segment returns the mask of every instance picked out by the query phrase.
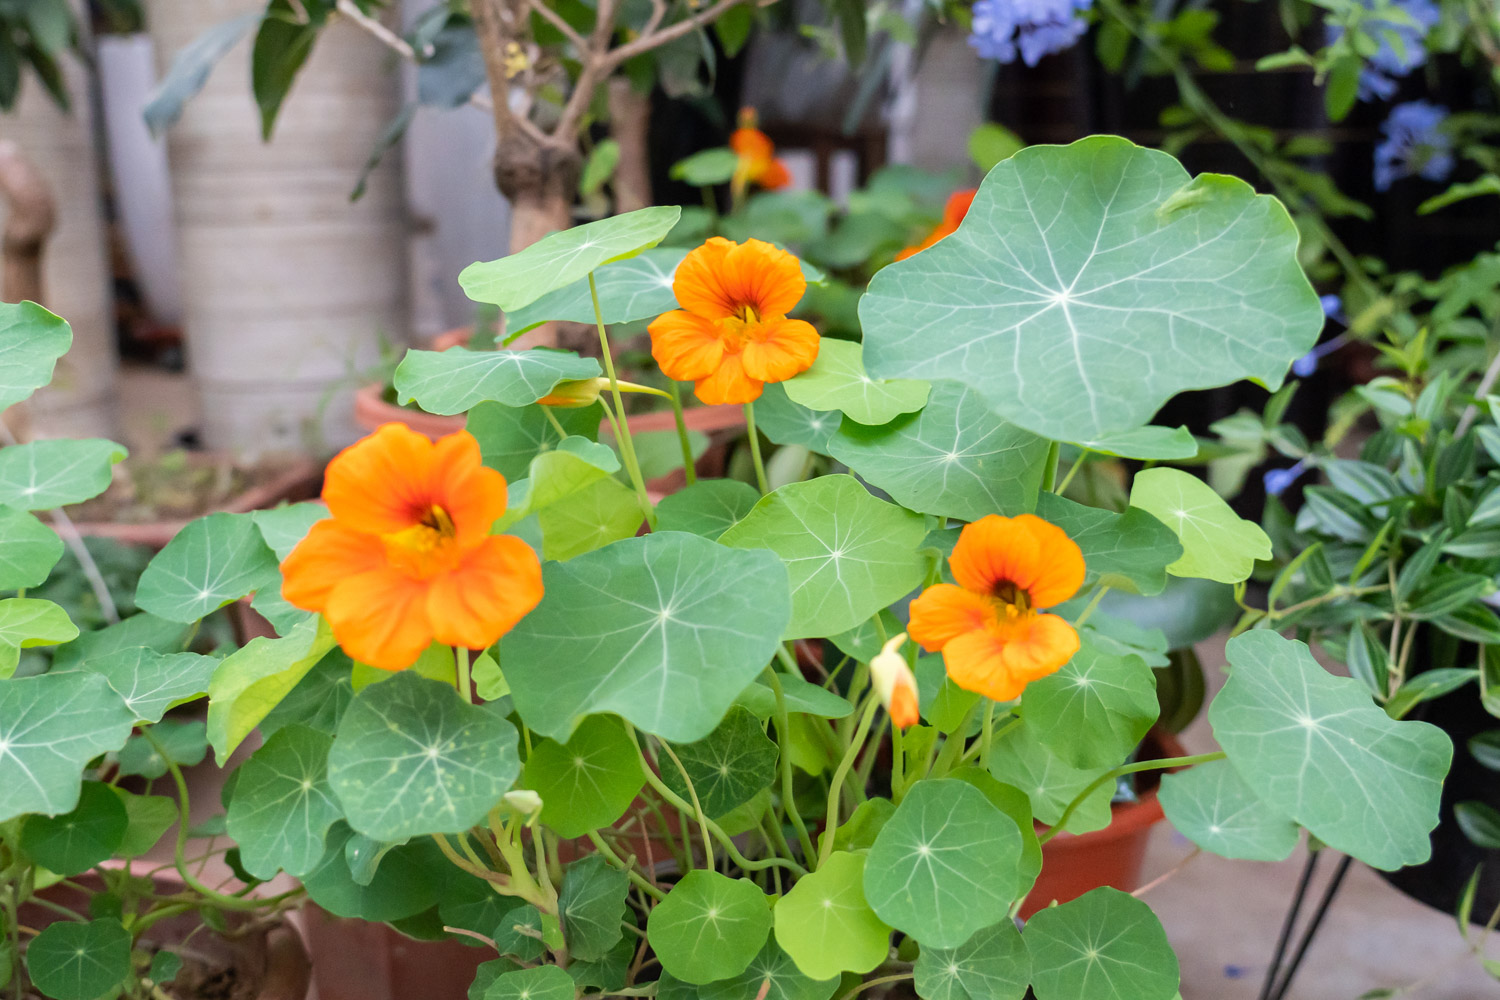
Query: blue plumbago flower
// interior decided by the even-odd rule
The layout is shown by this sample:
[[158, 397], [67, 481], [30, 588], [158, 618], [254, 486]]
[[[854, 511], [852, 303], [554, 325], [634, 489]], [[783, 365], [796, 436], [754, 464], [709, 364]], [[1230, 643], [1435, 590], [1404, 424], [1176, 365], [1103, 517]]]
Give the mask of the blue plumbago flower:
[[1378, 143], [1375, 149], [1374, 183], [1377, 190], [1385, 191], [1398, 179], [1416, 175], [1435, 182], [1443, 181], [1450, 175], [1455, 165], [1453, 137], [1440, 129], [1450, 113], [1445, 107], [1422, 100], [1396, 105], [1380, 128], [1387, 138]]
[[[1391, 4], [1411, 18], [1417, 26], [1377, 18], [1364, 21], [1365, 32], [1378, 39], [1379, 46], [1361, 73], [1358, 96], [1361, 101], [1389, 100], [1396, 92], [1399, 80], [1426, 62], [1425, 37], [1440, 19], [1440, 10], [1435, 0], [1395, 0]], [[1331, 44], [1343, 36], [1343, 26], [1334, 24], [1328, 26], [1328, 39]], [[1359, 0], [1368, 9], [1375, 9], [1374, 0]]]
[[1306, 470], [1306, 460], [1300, 460], [1290, 467], [1270, 470], [1264, 474], [1263, 480], [1266, 493], [1271, 496], [1279, 496], [1295, 482]]
[[1069, 49], [1085, 32], [1088, 24], [1077, 14], [1092, 7], [1092, 0], [979, 0], [974, 4], [970, 45], [983, 57], [1011, 64], [1018, 54], [1027, 66], [1035, 66], [1044, 56]]
[[[1318, 345], [1292, 363], [1291, 369], [1296, 376], [1304, 378], [1308, 377], [1316, 371], [1321, 358], [1343, 346], [1348, 338], [1348, 333], [1344, 332]], [[1348, 326], [1343, 311], [1341, 297], [1335, 294], [1320, 295], [1320, 304], [1327, 319]]]
[[1320, 295], [1320, 305], [1326, 317], [1347, 326], [1347, 321], [1344, 315], [1341, 296], [1334, 294]]

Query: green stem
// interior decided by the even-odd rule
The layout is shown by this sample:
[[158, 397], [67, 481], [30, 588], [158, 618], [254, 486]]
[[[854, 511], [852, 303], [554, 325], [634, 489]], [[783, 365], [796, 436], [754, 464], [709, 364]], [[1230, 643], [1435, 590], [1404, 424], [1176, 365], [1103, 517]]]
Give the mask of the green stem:
[[659, 741], [660, 748], [666, 753], [678, 770], [686, 784], [695, 817], [699, 825], [705, 852], [706, 867], [711, 870], [716, 868], [712, 845], [712, 839], [708, 827], [708, 818], [702, 807], [693, 782], [680, 760], [666, 741]]
[[988, 770], [990, 751], [994, 738], [994, 719], [996, 704], [992, 699], [985, 698], [985, 710], [983, 719], [979, 757], [981, 769]]
[[878, 986], [913, 979], [913, 973], [900, 973], [869, 980], [859, 984], [841, 996], [840, 1000], [849, 1000], [864, 991]]
[[1128, 774], [1149, 770], [1185, 767], [1224, 759], [1226, 755], [1222, 750], [1197, 755], [1137, 762], [1120, 766], [1099, 776], [1068, 804], [1056, 824], [1040, 835], [1039, 840], [1043, 845], [1063, 830], [1067, 822], [1085, 799], [1102, 785]]
[[810, 862], [818, 856], [804, 823], [796, 807], [790, 748], [790, 721], [783, 687], [774, 669], [767, 671], [776, 700], [779, 761], [782, 783], [783, 809], [792, 823], [804, 852], [804, 857]]
[[607, 332], [600, 305], [594, 272], [588, 274], [589, 287], [602, 351], [602, 359], [610, 385], [615, 412], [618, 419], [617, 430], [622, 456], [648, 525], [655, 531], [656, 515], [645, 486], [637, 458], [627, 420]]
[[892, 796], [895, 801], [899, 802], [903, 788], [905, 776], [904, 745], [904, 736], [902, 728], [893, 724], [890, 727], [892, 747], [892, 763], [891, 778]]
[[1060, 495], [1064, 493], [1075, 476], [1083, 467], [1087, 456], [1092, 452], [1088, 449], [1083, 449], [1071, 465], [1063, 480], [1055, 488], [1054, 492]]
[[1053, 491], [1056, 480], [1060, 454], [1060, 446], [1058, 442], [1054, 441], [1049, 443], [1049, 448], [1045, 460], [1041, 490], [1049, 492]]
[[834, 836], [840, 822], [839, 816], [844, 782], [853, 764], [864, 744], [880, 704], [879, 699], [873, 696], [867, 699], [867, 706], [860, 720], [853, 739], [832, 776], [827, 803], [827, 815], [818, 862], [820, 868], [827, 863], [833, 852]]
[[463, 647], [454, 647], [456, 666], [456, 684], [458, 692], [466, 703], [473, 704], [470, 657], [470, 651]]
[[1102, 599], [1111, 588], [1106, 585], [1098, 588], [1089, 602], [1080, 613], [1073, 623], [1076, 628], [1083, 626], [1094, 612]]
[[965, 743], [963, 735], [978, 707], [977, 701], [966, 713], [960, 725], [948, 736], [931, 769], [930, 777], [942, 777], [948, 773], [958, 759]]
[[691, 486], [697, 482], [697, 476], [690, 438], [686, 425], [679, 384], [674, 380], [669, 380], [668, 384], [675, 423], [683, 458], [686, 485]]
[[770, 491], [761, 452], [758, 432], [754, 415], [753, 403], [748, 402], [743, 405], [746, 418], [748, 438], [758, 487], [763, 496]]
[[[570, 436], [552, 411], [552, 407], [544, 405], [540, 407], [546, 418], [558, 435], [560, 440], [564, 440]], [[607, 413], [609, 407], [605, 406]]]
[[625, 872], [632, 883], [643, 892], [659, 902], [667, 897], [663, 891], [637, 872], [633, 866], [622, 860], [619, 856], [599, 835], [596, 831], [589, 831], [586, 835], [598, 851], [617, 867]]

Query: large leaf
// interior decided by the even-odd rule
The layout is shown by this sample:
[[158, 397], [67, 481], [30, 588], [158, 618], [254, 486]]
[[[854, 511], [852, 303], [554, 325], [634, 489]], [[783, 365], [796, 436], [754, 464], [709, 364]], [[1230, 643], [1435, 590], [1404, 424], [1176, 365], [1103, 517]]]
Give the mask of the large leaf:
[[729, 878], [714, 871], [695, 870], [688, 873], [651, 912], [647, 928], [648, 940], [666, 971], [684, 982], [701, 985], [741, 974], [760, 951], [773, 924], [768, 898], [752, 880]]
[[965, 782], [941, 779], [920, 781], [910, 789], [876, 839], [870, 851], [864, 875], [865, 897], [881, 919], [930, 947], [953, 948], [966, 942], [975, 932], [1005, 918], [1018, 892], [1018, 873], [1023, 841], [1014, 823], [977, 788]]
[[64, 545], [57, 533], [28, 512], [0, 506], [0, 590], [13, 590], [37, 586], [45, 581], [63, 553]]
[[994, 415], [979, 395], [952, 382], [936, 382], [926, 405], [919, 413], [901, 416], [883, 427], [869, 427], [845, 420], [828, 444], [833, 456], [907, 508], [925, 513], [974, 520], [991, 513], [1015, 514], [1030, 511], [1036, 503], [1048, 442]]
[[221, 661], [214, 657], [188, 652], [172, 654], [161, 653], [149, 648], [139, 646], [83, 658], [77, 668], [104, 676], [141, 723], [158, 723], [171, 707], [207, 693], [211, 680]]
[[922, 948], [913, 970], [917, 993], [926, 1000], [1020, 1000], [1025, 994], [1031, 978], [1031, 962], [1027, 947], [1013, 921], [1007, 918], [991, 927], [980, 930], [960, 946], [950, 949]]
[[67, 322], [34, 302], [0, 303], [0, 408], [8, 407], [29, 397], [33, 392], [51, 381], [56, 361], [66, 353], [72, 344], [72, 332]]
[[1426, 861], [1430, 854], [1429, 832], [1436, 826], [1443, 781], [1451, 761], [1452, 745], [1442, 730], [1420, 721], [1395, 721], [1372, 702], [1362, 682], [1329, 674], [1314, 660], [1306, 645], [1267, 631], [1253, 631], [1232, 639], [1225, 651], [1231, 666], [1227, 683], [1208, 709], [1214, 734], [1245, 784], [1273, 810], [1299, 823], [1325, 843], [1374, 867], [1389, 870]]
[[127, 453], [125, 447], [104, 439], [58, 440], [37, 441], [0, 449], [0, 503], [21, 510], [43, 510], [79, 503], [97, 496], [109, 486], [114, 465], [123, 460]]
[[152, 560], [140, 577], [135, 599], [138, 607], [168, 620], [189, 623], [259, 588], [279, 585], [278, 560], [266, 544], [251, 514], [216, 513], [189, 523]]
[[[991, 751], [990, 772], [998, 781], [1021, 789], [1029, 797], [1036, 820], [1050, 825], [1057, 823], [1069, 803], [1103, 773], [1104, 769], [1083, 770], [1069, 765], [1047, 747], [1030, 724], [1023, 722], [996, 739]], [[1087, 797], [1074, 812], [1065, 828], [1071, 833], [1082, 833], [1107, 827], [1111, 820], [1111, 801], [1114, 791], [1111, 782], [1105, 782]]]
[[1207, 174], [1192, 179], [1172, 156], [1102, 135], [1061, 147], [1033, 145], [992, 169], [957, 232], [925, 251], [877, 272], [860, 306], [867, 368], [874, 377], [956, 379], [978, 390], [1003, 418], [1046, 437], [1085, 444], [1146, 423], [1167, 399], [1184, 390], [1223, 385], [1244, 377], [1278, 387], [1290, 363], [1313, 346], [1325, 318], [1297, 259], [1298, 231], [1280, 203], [1232, 177]]
[[1157, 719], [1160, 710], [1153, 671], [1139, 655], [1119, 654], [1101, 646], [1088, 631], [1079, 652], [1059, 670], [1026, 686], [1019, 712], [1044, 745], [1065, 763], [1078, 769], [1111, 768], [1121, 764]]
[[504, 717], [487, 708], [466, 704], [452, 687], [406, 672], [359, 692], [340, 724], [328, 761], [329, 780], [354, 830], [377, 840], [397, 842], [420, 834], [459, 832], [480, 821], [514, 783], [520, 771], [516, 729]]
[[602, 855], [594, 854], [573, 863], [567, 867], [558, 903], [570, 956], [583, 961], [597, 961], [602, 959], [622, 940], [629, 882], [626, 872], [611, 866]]
[[1167, 818], [1180, 833], [1202, 848], [1227, 858], [1263, 861], [1280, 861], [1290, 856], [1298, 841], [1299, 829], [1296, 823], [1276, 813], [1261, 801], [1227, 761], [1215, 761], [1163, 776], [1158, 797]]
[[769, 662], [790, 618], [791, 603], [786, 568], [776, 556], [766, 551], [732, 549], [686, 533], [663, 532], [617, 542], [564, 563], [549, 563], [542, 568], [546, 595], [541, 604], [502, 640], [501, 654], [516, 706], [534, 732], [565, 741], [580, 720], [591, 713], [615, 712], [645, 731], [676, 742], [690, 742], [711, 733], [735, 698]]
[[645, 781], [636, 745], [618, 718], [597, 715], [582, 721], [565, 744], [547, 740], [537, 742], [526, 762], [524, 784], [541, 796], [543, 803], [541, 819], [561, 837], [571, 839], [612, 824], [623, 816]]
[[30, 598], [8, 598], [0, 601], [0, 679], [9, 678], [18, 667], [21, 649], [67, 642], [79, 636], [79, 631], [63, 608], [49, 601]]
[[1036, 513], [1064, 530], [1082, 551], [1087, 572], [1085, 585], [1096, 582], [1104, 586], [1144, 595], [1158, 595], [1167, 585], [1167, 567], [1182, 557], [1183, 549], [1174, 532], [1153, 515], [1137, 507], [1130, 507], [1120, 513], [1078, 504], [1054, 493], [1044, 492], [1039, 497]]
[[54, 817], [29, 815], [21, 829], [20, 846], [33, 861], [55, 874], [70, 877], [81, 873], [112, 856], [123, 842], [129, 823], [129, 817], [123, 799], [108, 785], [93, 781], [83, 782], [77, 806], [66, 814]]
[[790, 575], [793, 614], [784, 637], [794, 638], [832, 635], [849, 630], [920, 585], [926, 570], [926, 557], [918, 551], [927, 532], [923, 517], [874, 497], [852, 476], [834, 475], [786, 485], [760, 500], [753, 510], [720, 537], [721, 543], [739, 548], [769, 549], [782, 559]]
[[[687, 250], [679, 248], [650, 249], [631, 258], [599, 267], [594, 276], [604, 322], [609, 326], [653, 318], [678, 307], [673, 289], [673, 277]], [[588, 282], [583, 280], [550, 292], [531, 303], [506, 314], [507, 340], [548, 321], [562, 321], [594, 325], [596, 319]]]
[[1148, 905], [1117, 889], [1104, 886], [1062, 905], [1037, 912], [1028, 922], [1023, 937], [1032, 958], [1033, 979], [1032, 988], [1038, 1000], [1173, 1000], [1179, 988], [1179, 965], [1159, 921]]
[[758, 429], [774, 442], [783, 445], [797, 445], [822, 454], [828, 454], [830, 450], [830, 439], [841, 423], [842, 415], [836, 411], [816, 411], [792, 401], [781, 383], [769, 383], [765, 387], [754, 408]]
[[1248, 579], [1256, 560], [1270, 559], [1272, 552], [1271, 540], [1258, 525], [1240, 518], [1213, 489], [1197, 477], [1177, 469], [1155, 468], [1136, 474], [1131, 490], [1130, 505], [1153, 515], [1175, 533], [1182, 547], [1182, 556], [1167, 566], [1167, 572], [1180, 577], [1196, 577], [1232, 584]]
[[291, 725], [279, 730], [239, 768], [227, 816], [227, 830], [240, 848], [242, 865], [251, 875], [270, 880], [280, 869], [297, 878], [312, 871], [324, 855], [327, 831], [343, 814], [333, 796], [327, 774], [327, 758], [333, 740], [329, 735], [300, 725]]
[[930, 384], [922, 381], [899, 379], [872, 379], [865, 370], [861, 355], [861, 346], [856, 343], [825, 338], [821, 342], [818, 355], [811, 368], [782, 384], [787, 396], [793, 401], [811, 409], [821, 411], [837, 410], [861, 425], [883, 425], [900, 415], [920, 410], [928, 399]]
[[602, 371], [597, 360], [568, 352], [549, 349], [471, 351], [461, 346], [442, 351], [409, 351], [395, 372], [394, 385], [400, 402], [414, 402], [430, 413], [449, 415], [462, 413], [487, 400], [513, 407], [527, 406], [548, 395], [558, 382], [599, 377]]
[[335, 644], [331, 631], [321, 619], [308, 619], [280, 638], [257, 637], [224, 659], [209, 684], [208, 737], [221, 764], [263, 719], [287, 696]]
[[472, 300], [493, 304], [508, 312], [516, 311], [554, 290], [566, 287], [606, 264], [634, 256], [657, 245], [677, 223], [682, 210], [675, 206], [647, 208], [554, 233], [518, 252], [497, 260], [472, 264], [461, 272], [458, 283]]
[[129, 736], [135, 718], [103, 677], [82, 672], [13, 679], [0, 684], [0, 787], [6, 790], [0, 798], [0, 822], [28, 813], [56, 815], [70, 811], [78, 802], [83, 767], [98, 754], [119, 749]]
[[889, 957], [891, 928], [879, 918], [864, 897], [865, 854], [837, 851], [811, 874], [801, 877], [777, 904], [774, 911], [776, 939], [804, 976], [816, 981], [837, 977], [844, 972], [866, 973], [874, 969]]
[[761, 497], [753, 487], [736, 480], [720, 479], [700, 481], [664, 498], [657, 504], [658, 530], [681, 531], [716, 539], [753, 509]]
[[37, 989], [54, 1000], [102, 1000], [119, 995], [131, 974], [131, 935], [117, 918], [104, 918], [85, 923], [60, 919], [46, 927], [29, 943], [25, 957], [29, 975]]
[[731, 708], [719, 726], [704, 739], [673, 748], [682, 766], [681, 770], [664, 754], [659, 761], [663, 779], [672, 790], [685, 799], [689, 798], [688, 779], [705, 813], [716, 818], [751, 800], [773, 782], [778, 755], [777, 748], [748, 709], [736, 706]]

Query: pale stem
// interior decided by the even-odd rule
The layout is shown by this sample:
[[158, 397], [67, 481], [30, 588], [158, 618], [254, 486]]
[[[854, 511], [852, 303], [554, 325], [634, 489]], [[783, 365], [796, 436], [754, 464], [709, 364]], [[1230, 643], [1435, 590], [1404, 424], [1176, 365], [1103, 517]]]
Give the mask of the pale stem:
[[805, 858], [811, 863], [818, 855], [795, 804], [790, 744], [790, 721], [783, 687], [775, 670], [767, 671], [776, 700], [779, 759], [782, 783], [782, 807], [797, 833]]
[[607, 332], [602, 313], [594, 274], [591, 270], [588, 276], [589, 287], [602, 351], [602, 359], [609, 382], [617, 418], [617, 440], [620, 445], [623, 458], [648, 525], [655, 531], [656, 519], [654, 508], [647, 492], [637, 459], [627, 420]]
[[1149, 770], [1185, 767], [1224, 759], [1226, 755], [1222, 750], [1204, 754], [1139, 762], [1123, 765], [1101, 775], [1092, 782], [1069, 803], [1055, 825], [1040, 835], [1039, 842], [1044, 844], [1061, 832], [1072, 815], [1087, 797], [1102, 785], [1128, 774]]
[[473, 704], [470, 657], [470, 651], [463, 647], [454, 647], [456, 666], [456, 685], [458, 692], [467, 703]]
[[863, 747], [874, 718], [880, 706], [879, 699], [872, 694], [867, 700], [867, 706], [860, 720], [853, 739], [832, 776], [827, 803], [827, 814], [821, 850], [817, 862], [820, 868], [827, 863], [833, 852], [834, 836], [840, 822], [840, 804], [845, 780], [859, 752]]
[[760, 492], [764, 495], [770, 492], [761, 452], [758, 432], [755, 421], [753, 403], [748, 401], [744, 405], [744, 411], [746, 418], [748, 436], [757, 483]]
[[699, 825], [705, 852], [707, 869], [713, 870], [716, 866], [713, 852], [712, 839], [708, 827], [708, 818], [702, 806], [691, 778], [680, 760], [667, 742], [658, 740], [659, 746], [668, 756], [681, 774], [689, 793], [694, 815]]
[[672, 408], [683, 459], [686, 485], [690, 486], [696, 484], [697, 476], [690, 438], [686, 425], [679, 384], [674, 380], [668, 380]]

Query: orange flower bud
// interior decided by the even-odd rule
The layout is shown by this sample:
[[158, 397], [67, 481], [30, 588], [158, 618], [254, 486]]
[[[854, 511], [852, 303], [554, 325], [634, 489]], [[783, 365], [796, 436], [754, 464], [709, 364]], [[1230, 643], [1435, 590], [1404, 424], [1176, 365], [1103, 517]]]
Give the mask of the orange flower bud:
[[892, 723], [903, 729], [917, 723], [920, 717], [919, 702], [915, 677], [899, 649], [907, 640], [906, 633], [900, 633], [885, 643], [881, 651], [870, 662], [871, 677], [874, 688], [891, 717]]

